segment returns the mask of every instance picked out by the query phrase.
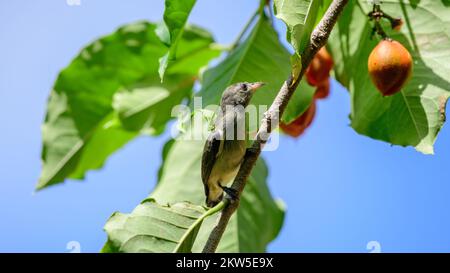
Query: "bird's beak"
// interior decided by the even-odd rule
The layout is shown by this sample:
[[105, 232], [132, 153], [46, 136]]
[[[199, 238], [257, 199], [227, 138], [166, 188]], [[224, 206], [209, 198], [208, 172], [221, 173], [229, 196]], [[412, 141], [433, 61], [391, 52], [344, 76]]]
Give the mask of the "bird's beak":
[[249, 84], [249, 88], [253, 93], [260, 88], [266, 84], [263, 82], [256, 82], [254, 83]]

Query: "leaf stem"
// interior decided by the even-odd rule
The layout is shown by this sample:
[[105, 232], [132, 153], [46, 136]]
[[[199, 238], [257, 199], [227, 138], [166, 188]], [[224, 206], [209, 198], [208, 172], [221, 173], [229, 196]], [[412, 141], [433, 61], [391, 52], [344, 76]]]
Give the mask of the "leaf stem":
[[212, 43], [209, 47], [212, 49], [215, 49], [221, 51], [230, 51], [231, 49], [231, 45], [225, 44], [216, 43]]
[[197, 219], [194, 222], [183, 235], [180, 240], [173, 252], [178, 253], [182, 244], [198, 226], [202, 224], [202, 223], [206, 218], [215, 214], [220, 211], [227, 205], [229, 199], [225, 199], [222, 201], [212, 208], [211, 208], [206, 211]]
[[386, 13], [382, 10], [380, 5], [376, 5], [373, 5], [373, 9], [368, 15], [370, 19], [370, 20], [374, 20], [373, 34], [377, 34], [382, 37], [381, 38], [385, 39], [389, 38], [385, 31], [383, 29], [380, 22], [382, 18], [386, 19], [390, 22], [391, 26], [392, 29], [396, 29], [402, 26], [402, 20], [399, 18], [395, 18]]
[[229, 203], [228, 199], [227, 199], [222, 200], [222, 201], [212, 208], [211, 208], [202, 215], [201, 218], [205, 219], [207, 217], [211, 216], [220, 211]]
[[384, 39], [388, 38], [387, 34], [386, 33], [383, 29], [380, 22], [379, 18], [378, 17], [375, 21], [374, 25], [375, 31], [382, 39]]

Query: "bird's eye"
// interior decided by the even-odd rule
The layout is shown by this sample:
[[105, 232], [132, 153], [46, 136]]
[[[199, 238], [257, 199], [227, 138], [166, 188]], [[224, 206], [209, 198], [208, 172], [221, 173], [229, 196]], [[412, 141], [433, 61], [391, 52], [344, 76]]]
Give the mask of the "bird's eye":
[[247, 84], [243, 83], [242, 82], [241, 86], [240, 86], [243, 91], [246, 91], [247, 89]]

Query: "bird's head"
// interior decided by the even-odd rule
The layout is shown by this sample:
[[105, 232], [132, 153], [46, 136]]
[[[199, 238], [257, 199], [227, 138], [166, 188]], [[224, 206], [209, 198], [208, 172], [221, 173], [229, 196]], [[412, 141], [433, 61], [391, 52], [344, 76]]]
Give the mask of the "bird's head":
[[242, 83], [237, 83], [230, 86], [226, 89], [222, 95], [221, 106], [224, 107], [227, 105], [236, 106], [240, 105], [244, 107], [247, 107], [255, 91], [265, 85], [265, 83], [261, 82], [247, 83], [249, 82], [240, 82]]

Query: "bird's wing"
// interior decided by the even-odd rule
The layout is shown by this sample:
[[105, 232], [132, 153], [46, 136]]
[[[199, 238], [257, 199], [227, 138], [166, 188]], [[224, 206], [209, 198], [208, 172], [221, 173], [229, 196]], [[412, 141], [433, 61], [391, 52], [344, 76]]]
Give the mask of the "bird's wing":
[[208, 181], [213, 167], [215, 163], [218, 156], [223, 148], [223, 143], [220, 131], [216, 130], [209, 135], [204, 147], [202, 158], [201, 171], [202, 179], [205, 189], [205, 193], [208, 197]]

